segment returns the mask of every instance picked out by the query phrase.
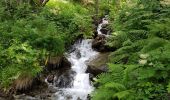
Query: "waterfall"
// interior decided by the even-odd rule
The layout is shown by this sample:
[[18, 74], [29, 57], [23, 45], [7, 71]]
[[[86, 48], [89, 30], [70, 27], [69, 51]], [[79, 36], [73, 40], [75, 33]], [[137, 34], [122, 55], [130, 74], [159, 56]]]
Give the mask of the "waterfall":
[[73, 100], [87, 100], [87, 96], [93, 91], [93, 87], [89, 79], [89, 73], [85, 73], [87, 68], [87, 67], [86, 63], [94, 58], [99, 53], [95, 51], [94, 51], [91, 46], [92, 44], [92, 40], [90, 39], [85, 39], [73, 45], [74, 51], [68, 54], [66, 55], [68, 55], [67, 59], [71, 62], [72, 66], [72, 68], [71, 69], [76, 72], [76, 75], [74, 76], [73, 85], [71, 88], [65, 88], [61, 89], [61, 92], [56, 92], [57, 98], [54, 99], [56, 100], [68, 100], [66, 99]]
[[103, 19], [102, 17], [102, 22], [98, 25], [97, 30], [98, 34], [102, 34], [103, 33], [99, 30], [101, 30], [103, 25], [107, 25], [108, 23], [107, 16], [108, 18], [107, 14]]
[[[71, 70], [77, 74], [71, 75], [74, 76], [74, 77], [71, 83], [72, 83], [72, 86], [64, 88], [58, 87], [59, 89], [60, 90], [56, 92], [54, 97], [53, 100], [88, 100], [88, 97], [90, 93], [94, 90], [94, 88], [91, 83], [89, 77], [89, 73], [85, 73], [87, 69], [87, 62], [88, 62], [94, 59], [98, 54], [98, 52], [94, 51], [92, 48], [92, 39], [83, 39], [83, 40], [76, 42], [72, 47], [73, 51], [72, 52], [65, 54], [67, 55], [67, 59], [71, 62], [72, 65]], [[102, 28], [102, 26], [108, 24], [108, 20], [106, 18], [108, 16], [104, 16], [106, 17], [101, 20], [103, 21], [99, 24], [97, 30], [99, 35], [103, 33], [100, 31]]]

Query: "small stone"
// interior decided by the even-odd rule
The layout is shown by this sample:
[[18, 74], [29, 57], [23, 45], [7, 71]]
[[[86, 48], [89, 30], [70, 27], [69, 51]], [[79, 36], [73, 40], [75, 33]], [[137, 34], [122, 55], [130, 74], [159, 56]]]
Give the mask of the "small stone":
[[46, 82], [53, 83], [54, 79], [54, 75], [48, 75], [47, 80], [48, 81]]

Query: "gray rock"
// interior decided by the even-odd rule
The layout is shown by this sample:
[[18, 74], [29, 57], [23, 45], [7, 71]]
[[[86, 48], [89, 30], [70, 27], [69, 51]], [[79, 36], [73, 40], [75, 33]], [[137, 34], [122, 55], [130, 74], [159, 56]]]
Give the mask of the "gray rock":
[[101, 33], [107, 35], [109, 31], [107, 28], [103, 28], [99, 31], [103, 32]]
[[97, 75], [108, 71], [107, 65], [106, 64], [108, 61], [108, 57], [110, 53], [100, 53], [98, 56], [87, 64], [88, 66], [87, 71], [86, 72], [95, 75], [93, 76], [97, 76]]
[[50, 86], [48, 87], [49, 93], [55, 93], [59, 90], [58, 89], [52, 86]]
[[54, 80], [54, 83], [56, 87], [65, 88], [71, 87], [72, 85], [73, 79], [74, 81], [74, 76], [76, 73], [74, 71], [70, 70], [65, 70], [64, 72], [59, 75], [56, 76]]

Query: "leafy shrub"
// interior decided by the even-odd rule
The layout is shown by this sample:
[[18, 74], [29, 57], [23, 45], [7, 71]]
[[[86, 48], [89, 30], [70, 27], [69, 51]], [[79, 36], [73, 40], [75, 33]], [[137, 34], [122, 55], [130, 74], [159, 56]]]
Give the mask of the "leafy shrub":
[[1, 59], [3, 59], [1, 65], [1, 73], [0, 78], [1, 86], [3, 86], [7, 88], [10, 84], [12, 84], [11, 82], [24, 74], [27, 74], [33, 77], [35, 77], [38, 73], [42, 71], [42, 69], [39, 64], [40, 51], [33, 49], [32, 48], [32, 47], [27, 44], [29, 43], [23, 43], [21, 44], [17, 42], [15, 43], [14, 43], [8, 48], [2, 51], [0, 55]]
[[4, 0], [0, 2], [0, 59], [0, 63], [1, 61], [0, 68], [0, 88], [9, 88], [12, 84], [17, 83], [16, 85], [19, 89], [28, 87], [23, 84], [23, 83], [29, 82], [25, 85], [30, 85], [32, 81], [31, 79], [35, 78], [42, 70], [43, 63], [42, 63], [47, 56], [60, 56], [64, 54], [65, 48], [69, 46], [79, 35], [84, 35], [84, 37], [91, 37], [92, 33], [92, 28], [93, 28], [91, 19], [89, 11], [83, 7], [78, 4], [74, 4], [70, 2], [64, 2], [60, 0], [50, 0], [45, 7], [41, 7], [45, 4], [38, 4], [37, 0], [33, 0], [36, 2], [32, 2], [8, 1]]
[[169, 40], [170, 38], [170, 28], [169, 27], [170, 23], [170, 19], [168, 18], [166, 19], [164, 19], [158, 20], [154, 22], [150, 25], [148, 27], [150, 28], [151, 32], [152, 33], [154, 33], [152, 35], [156, 36]]
[[122, 31], [118, 31], [111, 34], [113, 35], [111, 36], [106, 40], [108, 41], [106, 45], [110, 45], [108, 46], [115, 48], [120, 48], [122, 46], [123, 42], [127, 40], [128, 39], [127, 35], [123, 32]]
[[[96, 91], [94, 96], [94, 100], [103, 99], [109, 100], [119, 98], [117, 99], [130, 100], [149, 99], [164, 100], [168, 100], [167, 97], [167, 93], [166, 86], [168, 85], [169, 79], [169, 60], [170, 58], [165, 55], [169, 54], [170, 49], [169, 48], [169, 44], [165, 44], [164, 46], [158, 47], [149, 52], [148, 51], [149, 57], [145, 59], [142, 59], [148, 61], [144, 65], [139, 62], [136, 62], [135, 64], [131, 64], [135, 62], [128, 62], [130, 63], [125, 65], [119, 64], [109, 64], [110, 69], [108, 73], [99, 75], [99, 79], [96, 81], [98, 82], [100, 86], [99, 87]], [[135, 61], [139, 61], [141, 58], [138, 56]], [[104, 95], [107, 94], [106, 96]]]
[[[53, 8], [53, 12], [52, 14], [48, 14], [47, 18], [51, 20], [52, 21], [54, 21], [57, 26], [58, 26], [60, 31], [62, 31], [62, 33], [67, 33], [66, 36], [66, 38], [72, 40], [76, 37], [82, 34], [85, 36], [83, 37], [91, 37], [93, 29], [91, 15], [90, 17], [90, 12], [85, 8], [84, 8], [79, 5], [75, 5], [69, 2], [64, 2], [60, 1], [56, 2], [53, 0], [49, 1], [47, 4], [47, 8], [55, 7], [55, 9]], [[55, 15], [56, 14], [58, 15]]]
[[92, 100], [101, 100], [99, 99], [108, 100], [150, 100], [168, 100], [168, 94], [170, 90], [169, 79], [170, 66], [169, 65], [170, 61], [170, 57], [168, 56], [170, 52], [169, 29], [170, 26], [169, 21], [169, 6], [164, 6], [160, 4], [160, 0], [150, 0], [150, 2], [146, 2], [145, 0], [137, 0], [136, 6], [127, 6], [127, 9], [122, 8], [115, 14], [111, 16], [114, 17], [114, 21], [111, 26], [115, 33], [120, 32], [124, 33], [127, 38], [123, 41], [120, 40], [123, 39], [118, 36], [112, 35], [110, 45], [113, 45], [118, 42], [120, 43], [119, 49], [114, 52], [110, 55], [110, 60], [108, 65], [109, 67], [109, 72], [101, 74], [96, 78], [98, 78], [96, 82], [99, 86], [96, 90], [92, 95]]

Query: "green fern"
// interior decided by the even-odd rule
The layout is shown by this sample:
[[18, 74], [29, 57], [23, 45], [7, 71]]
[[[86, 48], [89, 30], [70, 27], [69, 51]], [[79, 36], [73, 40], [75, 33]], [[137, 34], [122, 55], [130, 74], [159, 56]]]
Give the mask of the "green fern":
[[[170, 64], [169, 66], [170, 60], [170, 45], [169, 36], [170, 36], [169, 32], [170, 26], [169, 19], [170, 11], [169, 6], [165, 6], [160, 3], [160, 0], [150, 0], [147, 2], [144, 0], [137, 0], [137, 4], [132, 6], [125, 9], [120, 9], [116, 14], [110, 13], [114, 19], [113, 23], [109, 26], [116, 31], [113, 33], [123, 33], [126, 38], [124, 41], [119, 41], [119, 35], [112, 34], [111, 40], [109, 45], [115, 45], [116, 43], [121, 44], [117, 50], [111, 53], [110, 58], [109, 65], [108, 63], [109, 68], [109, 72], [98, 76], [98, 81], [99, 86], [94, 95], [92, 99], [99, 100], [101, 99], [106, 100], [164, 100], [168, 100], [168, 91], [170, 91], [169, 87], [170, 87], [169, 83], [170, 75]], [[110, 95], [107, 94], [106, 98], [102, 93], [106, 94], [107, 91]], [[147, 57], [141, 57], [141, 55], [147, 55]]]

